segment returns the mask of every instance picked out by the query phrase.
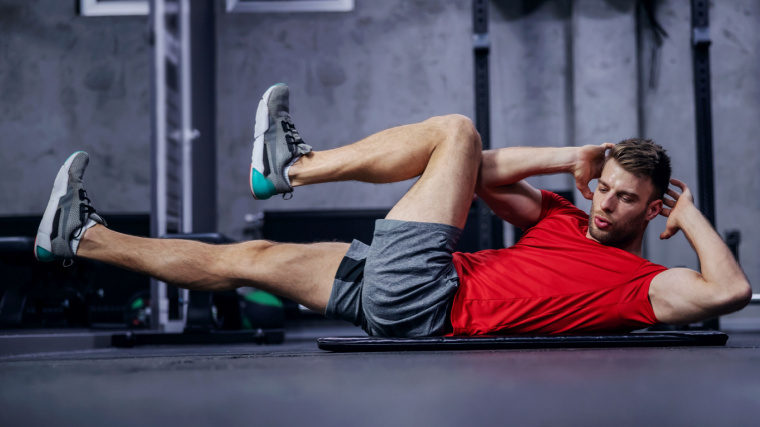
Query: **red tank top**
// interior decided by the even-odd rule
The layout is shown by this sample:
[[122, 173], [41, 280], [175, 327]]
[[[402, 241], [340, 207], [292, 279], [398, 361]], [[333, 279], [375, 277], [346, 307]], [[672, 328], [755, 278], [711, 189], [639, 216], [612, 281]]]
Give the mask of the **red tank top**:
[[454, 253], [453, 260], [460, 279], [460, 285], [452, 305], [451, 320], [454, 335], [503, 334], [518, 334], [522, 333], [551, 334], [575, 332], [628, 332], [658, 323], [647, 295], [651, 280], [666, 268], [617, 248], [602, 245], [587, 238], [588, 215], [560, 196], [547, 191], [542, 191], [542, 209], [538, 223], [526, 231], [518, 243], [507, 249], [482, 251], [475, 253]]

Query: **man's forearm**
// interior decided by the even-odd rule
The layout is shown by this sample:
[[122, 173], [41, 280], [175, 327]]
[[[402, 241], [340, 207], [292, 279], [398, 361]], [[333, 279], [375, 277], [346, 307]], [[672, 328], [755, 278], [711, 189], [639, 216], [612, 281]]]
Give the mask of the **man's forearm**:
[[484, 151], [480, 175], [481, 185], [491, 187], [512, 184], [531, 176], [558, 173], [572, 173], [578, 159], [579, 147], [511, 147], [506, 148]]

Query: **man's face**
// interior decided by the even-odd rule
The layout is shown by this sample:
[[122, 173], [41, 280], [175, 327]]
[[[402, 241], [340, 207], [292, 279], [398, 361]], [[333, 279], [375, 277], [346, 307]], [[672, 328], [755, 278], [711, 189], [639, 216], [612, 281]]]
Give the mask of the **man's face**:
[[661, 200], [649, 201], [654, 191], [654, 187], [649, 177], [641, 178], [626, 171], [613, 160], [608, 160], [603, 170], [593, 197], [591, 210], [589, 214], [589, 236], [598, 242], [606, 245], [624, 248], [640, 239], [649, 221], [658, 215], [662, 205]]

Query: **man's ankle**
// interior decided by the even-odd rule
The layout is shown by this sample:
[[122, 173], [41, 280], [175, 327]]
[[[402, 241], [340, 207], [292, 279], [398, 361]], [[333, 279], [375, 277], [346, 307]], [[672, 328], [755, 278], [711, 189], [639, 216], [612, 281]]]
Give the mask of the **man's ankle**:
[[301, 186], [306, 184], [301, 178], [304, 165], [304, 158], [311, 159], [314, 154], [313, 150], [312, 152], [299, 156], [289, 165], [285, 167], [283, 174], [291, 187], [296, 187]]
[[78, 240], [78, 244], [76, 248], [72, 248], [77, 256], [86, 256], [87, 252], [93, 250], [99, 234], [106, 228], [99, 223], [95, 223], [95, 224], [85, 229], [83, 233]]

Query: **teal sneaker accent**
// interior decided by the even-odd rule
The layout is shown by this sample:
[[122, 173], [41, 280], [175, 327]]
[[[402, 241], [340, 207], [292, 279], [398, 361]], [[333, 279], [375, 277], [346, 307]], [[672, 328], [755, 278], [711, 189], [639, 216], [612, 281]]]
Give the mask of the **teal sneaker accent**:
[[278, 194], [272, 181], [264, 177], [260, 172], [255, 169], [251, 170], [251, 187], [257, 199], [262, 200], [268, 199], [273, 195]]
[[42, 247], [37, 245], [36, 250], [36, 256], [39, 261], [44, 262], [51, 262], [56, 260], [58, 258], [53, 255], [53, 254]]
[[67, 162], [72, 158], [78, 154], [81, 153], [83, 153], [88, 154], [83, 151], [76, 151], [67, 158], [66, 162]]

